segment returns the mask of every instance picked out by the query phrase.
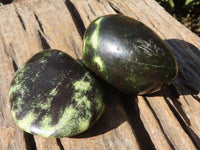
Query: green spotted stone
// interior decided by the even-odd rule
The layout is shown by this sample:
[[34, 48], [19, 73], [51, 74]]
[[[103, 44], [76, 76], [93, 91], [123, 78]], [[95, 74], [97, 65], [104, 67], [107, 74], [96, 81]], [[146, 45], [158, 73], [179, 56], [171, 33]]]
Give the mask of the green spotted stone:
[[174, 55], [167, 45], [152, 30], [142, 23], [138, 21], [128, 17], [120, 15], [106, 15], [98, 18], [90, 23], [90, 24], [86, 30], [84, 37], [83, 56], [83, 62], [89, 69], [109, 83], [116, 88], [126, 93], [137, 94], [141, 95], [155, 92], [159, 90], [164, 86], [169, 84], [176, 78], [178, 69], [176, 60]]
[[85, 67], [80, 64], [68, 55], [58, 50], [45, 50], [35, 55], [26, 62], [16, 73], [12, 81], [9, 95], [11, 102], [11, 110], [15, 123], [26, 132], [46, 137], [68, 137], [76, 135], [85, 131], [93, 125], [99, 118], [104, 110], [103, 93], [100, 84]]

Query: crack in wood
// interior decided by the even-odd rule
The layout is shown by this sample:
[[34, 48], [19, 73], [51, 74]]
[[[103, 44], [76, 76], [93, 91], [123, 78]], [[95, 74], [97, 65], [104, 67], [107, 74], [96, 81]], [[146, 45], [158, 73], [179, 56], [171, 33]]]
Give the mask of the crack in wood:
[[6, 49], [5, 51], [8, 57], [10, 57], [10, 58], [12, 61], [13, 68], [15, 72], [17, 71], [19, 67], [18, 67], [17, 63], [16, 59], [17, 61], [16, 57], [15, 50], [14, 52], [13, 45], [11, 44], [8, 45], [12, 48], [9, 49], [12, 51], [7, 53]]
[[4, 51], [7, 57], [11, 59], [14, 71], [16, 72], [18, 69], [18, 67], [14, 58], [5, 50], [6, 51]]
[[48, 43], [45, 38], [39, 30], [38, 29], [39, 38], [40, 36], [41, 43], [43, 50], [50, 49], [51, 49], [50, 45]]
[[38, 16], [34, 13], [34, 16], [36, 20], [37, 21], [40, 28], [43, 34], [44, 34], [44, 31], [43, 26]]
[[24, 22], [21, 16], [16, 9], [16, 13], [22, 26], [25, 31], [26, 31], [26, 27]]
[[32, 135], [28, 133], [24, 132], [24, 137], [26, 145], [26, 150], [37, 150], [35, 141], [33, 135]]
[[101, 3], [101, 0], [95, 0], [100, 3]]
[[185, 132], [187, 134], [194, 144], [196, 148], [200, 148], [199, 142], [200, 140], [198, 137], [198, 134], [197, 136], [193, 130], [188, 127], [187, 126], [176, 110], [168, 100], [166, 100], [166, 102], [170, 109], [173, 113], [174, 115], [177, 119], [181, 126]]
[[[169, 88], [164, 90], [163, 93], [165, 100], [170, 109], [178, 121], [185, 132], [190, 138], [196, 147], [196, 148], [200, 149], [200, 145], [199, 142], [200, 140], [193, 130], [189, 127], [191, 124], [190, 119], [189, 119], [181, 106], [181, 103], [176, 99], [172, 96], [173, 92], [173, 89], [170, 89], [170, 86]], [[169, 97], [172, 101], [173, 105], [170, 103], [167, 97]]]
[[200, 103], [200, 98], [196, 95], [190, 95], [195, 99]]
[[[176, 115], [180, 114], [181, 116], [184, 120], [185, 121], [181, 120], [184, 122], [189, 126], [191, 125], [190, 119], [188, 118], [181, 105], [182, 105], [181, 102], [178, 101], [179, 95], [179, 94], [176, 88], [172, 83], [171, 85], [170, 85], [163, 89], [163, 94], [166, 101], [169, 106], [172, 107], [174, 106], [176, 108], [175, 112], [176, 110]], [[171, 102], [174, 104], [172, 105], [169, 101], [170, 98]], [[167, 98], [169, 97], [169, 99]]]
[[78, 31], [78, 32], [82, 39], [83, 39], [85, 30], [86, 30], [85, 26], [82, 19], [81, 18], [81, 17], [78, 11], [74, 5], [70, 0], [66, 0], [65, 3], [65, 4], [68, 9], [70, 13], [74, 23]]
[[146, 97], [143, 97], [147, 105], [151, 111], [157, 122], [163, 134], [167, 141], [167, 142], [172, 149], [172, 150], [176, 150], [175, 149], [174, 145], [173, 145], [165, 132], [160, 120], [151, 106], [149, 102]]
[[133, 101], [133, 96], [129, 96], [125, 95], [122, 94], [122, 98], [120, 99], [123, 99], [122, 102], [125, 110], [127, 114], [127, 116], [131, 116], [129, 118], [129, 122], [133, 130], [136, 135], [137, 140], [140, 146], [141, 150], [154, 150], [156, 149], [150, 137], [150, 136], [145, 128], [143, 123], [140, 117], [140, 111], [137, 104]]
[[92, 22], [92, 20], [89, 14], [88, 15], [88, 11], [84, 8], [83, 9], [84, 13], [86, 14], [87, 18], [89, 21], [90, 22]]
[[58, 145], [60, 149], [61, 150], [65, 150], [63, 144], [62, 146], [61, 140], [57, 138], [56, 140]]
[[114, 4], [109, 1], [108, 3], [111, 8], [118, 14], [121, 14], [122, 16], [122, 14], [119, 9], [120, 8], [117, 8]]
[[88, 4], [89, 8], [93, 15], [97, 16], [90, 4]]
[[16, 57], [15, 50], [14, 52], [12, 44], [10, 44], [8, 45], [12, 48], [7, 48], [5, 42], [4, 38], [2, 36], [1, 38], [3, 45], [3, 46], [5, 50], [4, 51], [7, 57], [11, 59], [14, 71], [16, 72], [18, 70], [18, 66], [15, 59], [14, 58]]
[[15, 72], [18, 70], [18, 66], [17, 66], [15, 61], [13, 60], [12, 59], [13, 68]]
[[191, 135], [194, 139], [195, 140], [192, 139], [193, 142], [197, 149], [200, 150], [200, 142], [199, 144], [200, 139], [198, 135], [190, 128], [188, 128], [189, 131]]

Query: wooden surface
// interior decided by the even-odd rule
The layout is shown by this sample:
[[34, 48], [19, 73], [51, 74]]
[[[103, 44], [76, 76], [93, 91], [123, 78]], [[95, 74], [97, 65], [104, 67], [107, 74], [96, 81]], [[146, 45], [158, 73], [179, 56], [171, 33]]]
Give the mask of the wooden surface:
[[[22, 0], [24, 1], [0, 7], [0, 150], [94, 150], [133, 150], [137, 149], [148, 150], [154, 149], [161, 150], [193, 150], [200, 149], [200, 55], [200, 38], [191, 32], [178, 22], [153, 0], [65, 0], [34, 0], [30, 1]], [[151, 28], [164, 40], [174, 53], [178, 62], [179, 70], [178, 76], [174, 83], [161, 91], [153, 95], [136, 97], [124, 95], [107, 86], [105, 99], [106, 103], [106, 108], [105, 112], [99, 121], [88, 131], [83, 134], [73, 138], [49, 139], [31, 135], [23, 132], [20, 128], [17, 127], [12, 119], [10, 111], [10, 105], [8, 96], [10, 83], [15, 71], [28, 59], [36, 53], [44, 49], [53, 48], [64, 51], [75, 58], [81, 59], [82, 51], [82, 39], [85, 29], [93, 19], [106, 14], [113, 14], [115, 13], [124, 14], [132, 17], [144, 23]]]

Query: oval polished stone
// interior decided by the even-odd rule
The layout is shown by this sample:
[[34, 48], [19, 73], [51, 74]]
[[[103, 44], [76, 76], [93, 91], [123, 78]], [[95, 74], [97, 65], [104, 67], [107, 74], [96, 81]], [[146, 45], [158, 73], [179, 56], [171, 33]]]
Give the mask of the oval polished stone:
[[14, 120], [18, 126], [27, 132], [45, 137], [68, 137], [76, 135], [85, 131], [93, 125], [100, 117], [104, 109], [103, 95], [101, 87], [99, 83], [84, 66], [80, 64], [68, 55], [58, 50], [46, 50], [36, 54], [25, 63], [16, 73], [12, 82], [10, 90], [11, 109]]
[[169, 84], [176, 78], [178, 69], [176, 60], [174, 55], [167, 45], [163, 41], [158, 35], [145, 25], [138, 21], [128, 17], [120, 15], [108, 15], [106, 16], [102, 16], [91, 22], [86, 31], [84, 36], [83, 57], [83, 62], [89, 69], [119, 90], [126, 93], [136, 94], [146, 94], [155, 92], [159, 90], [164, 86]]

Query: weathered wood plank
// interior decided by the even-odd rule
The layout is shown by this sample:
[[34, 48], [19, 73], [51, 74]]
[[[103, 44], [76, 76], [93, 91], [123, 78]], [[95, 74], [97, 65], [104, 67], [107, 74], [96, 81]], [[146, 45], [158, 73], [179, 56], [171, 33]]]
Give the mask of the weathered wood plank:
[[[179, 75], [177, 79], [174, 84], [175, 87], [178, 91], [178, 95], [181, 95], [176, 99], [174, 95], [170, 97], [170, 93], [167, 93], [168, 99], [166, 100], [173, 103], [173, 106], [178, 112], [181, 118], [184, 112], [187, 115], [190, 121], [190, 124], [185, 123], [185, 129], [186, 131], [199, 148], [199, 132], [199, 115], [200, 105], [196, 98], [198, 98], [197, 95], [195, 99], [193, 95], [194, 95], [199, 93], [200, 85], [199, 66], [200, 62], [199, 57], [200, 40], [197, 36], [187, 29], [163, 10], [160, 6], [153, 1], [146, 0], [144, 1], [135, 1], [131, 3], [125, 0], [123, 3], [116, 0], [112, 0], [112, 6], [116, 8], [120, 12], [124, 14], [129, 15], [136, 18], [140, 20], [149, 26], [157, 33], [162, 37], [174, 52], [176, 56], [178, 62], [179, 68]], [[180, 101], [180, 105], [178, 109], [174, 104], [178, 101]], [[136, 8], [142, 8], [143, 12], [142, 12]], [[171, 88], [171, 92], [177, 92], [172, 89]], [[127, 7], [131, 8], [131, 9], [127, 11]], [[159, 107], [157, 104], [155, 108]], [[161, 114], [163, 112], [158, 112]]]
[[[81, 58], [82, 41], [78, 31], [69, 12], [69, 6], [63, 0], [55, 1], [45, 0], [47, 1], [39, 1], [19, 3], [4, 7], [1, 10], [4, 14], [1, 21], [3, 25], [1, 27], [2, 38], [6, 47], [2, 48], [2, 52], [6, 52], [16, 64], [17, 67], [21, 66], [26, 60], [36, 53], [47, 48], [54, 48], [62, 50], [66, 52], [75, 58]], [[113, 99], [112, 104], [107, 106], [105, 113], [101, 120], [97, 133], [97, 128], [92, 128], [92, 134], [96, 134], [94, 138], [89, 136], [82, 139], [63, 138], [60, 143], [55, 139], [46, 139], [36, 136], [34, 136], [36, 147], [38, 149], [58, 149], [63, 147], [66, 149], [71, 148], [80, 149], [84, 148], [91, 149], [95, 148], [98, 149], [115, 149], [115, 147], [119, 147], [122, 149], [127, 149], [132, 148], [139, 149], [139, 146], [131, 128], [127, 121], [128, 117], [127, 117], [123, 107], [120, 105], [120, 101], [113, 97], [110, 97], [112, 91], [105, 96]], [[12, 74], [5, 84], [9, 87], [9, 84], [13, 74]], [[19, 133], [24, 134], [21, 130], [16, 127]], [[13, 120], [8, 123], [14, 124]], [[18, 138], [25, 140], [22, 136]], [[12, 11], [9, 15], [5, 15], [9, 12]], [[7, 100], [8, 102], [8, 94], [6, 94]], [[9, 149], [8, 147], [4, 147], [4, 149]], [[115, 114], [115, 118], [111, 116]], [[7, 106], [10, 106], [7, 101]], [[8, 18], [14, 18], [12, 19], [7, 19]]]
[[[15, 54], [12, 50], [12, 44], [9, 39], [13, 38], [13, 35], [10, 35], [10, 37], [8, 32], [12, 33], [12, 30], [8, 31], [7, 27], [6, 29], [7, 23], [13, 22], [12, 25], [15, 21], [16, 17], [13, 17], [13, 13], [11, 12], [10, 11], [10, 16], [14, 18], [13, 19], [8, 21], [7, 18], [2, 17], [6, 15], [6, 11], [2, 11], [0, 14], [1, 14], [0, 35], [0, 60], [1, 58], [0, 67], [0, 82], [1, 80], [0, 87], [0, 101], [1, 105], [0, 106], [0, 141], [1, 149], [20, 149], [25, 150], [26, 148], [26, 143], [25, 141], [23, 132], [13, 123], [10, 111], [10, 105], [8, 96], [9, 92], [9, 84], [14, 73], [15, 67], [14, 67], [16, 62], [12, 60], [12, 56], [13, 58]], [[11, 8], [11, 7], [5, 7], [2, 9], [8, 10], [12, 9]], [[14, 27], [18, 28], [18, 25]]]
[[164, 135], [162, 127], [160, 125], [156, 119], [156, 118], [149, 107], [145, 101], [142, 96], [138, 96], [138, 99], [135, 100], [138, 105], [139, 108], [143, 108], [141, 109], [140, 110], [140, 115], [141, 119], [144, 123], [144, 125], [150, 135], [151, 138], [153, 143], [154, 143], [156, 149], [170, 150], [171, 148], [170, 144], [169, 143], [169, 139]]
[[175, 149], [180, 149], [184, 150], [191, 149], [196, 149], [192, 141], [182, 127], [178, 121], [170, 110], [169, 106], [168, 106], [163, 97], [159, 96], [157, 97], [146, 97], [146, 99], [152, 108], [157, 117], [158, 117], [161, 124], [165, 133], [169, 139], [172, 144], [174, 145]]
[[0, 109], [0, 143], [1, 147], [0, 149], [20, 149], [24, 150], [26, 149], [26, 145], [23, 133], [20, 129], [19, 130], [13, 122], [12, 124], [12, 119], [10, 111], [10, 106], [8, 97], [9, 89], [9, 85], [8, 83], [11, 79], [14, 73], [13, 63], [8, 54], [5, 53], [5, 51], [3, 51], [3, 45], [0, 41], [0, 56], [1, 60], [0, 67], [0, 82], [1, 80], [0, 87], [0, 104], [1, 102]]
[[[189, 89], [185, 85], [189, 85], [199, 93], [200, 84], [199, 71], [199, 57], [200, 39], [190, 31], [187, 29], [172, 17], [158, 5], [155, 1], [145, 0], [142, 1], [140, 0], [131, 1], [127, 0], [122, 1], [116, 0], [109, 0], [105, 1], [99, 1], [104, 5], [113, 7], [116, 12], [133, 17], [141, 21], [147, 25], [155, 31], [170, 47], [174, 52], [178, 61], [179, 69], [180, 74], [183, 74], [188, 81], [188, 82], [183, 81], [183, 79], [180, 79], [180, 75], [178, 77], [174, 84], [176, 88], [182, 87], [184, 89]], [[181, 133], [177, 132], [176, 135], [176, 139], [184, 137], [188, 140], [188, 145], [183, 148], [188, 149], [196, 149], [192, 142], [192, 140], [194, 141], [196, 146], [199, 147], [199, 131], [199, 116], [200, 104], [196, 99], [191, 96], [191, 91], [186, 90], [190, 93], [186, 94], [179, 92], [180, 97], [179, 100], [183, 99], [183, 97], [195, 105], [188, 104], [182, 101], [181, 106], [181, 110], [185, 113], [190, 117], [191, 123], [185, 125], [184, 129]], [[89, 24], [90, 20], [91, 19], [85, 16], [94, 16], [94, 18], [100, 16], [94, 13], [98, 13], [101, 8], [95, 1], [83, 2], [82, 3], [72, 0], [76, 7], [80, 13], [86, 26]], [[174, 144], [174, 140], [170, 134], [174, 134], [174, 130], [170, 130], [165, 136], [172, 142], [172, 145], [178, 149], [181, 149], [180, 145], [181, 143], [177, 141]], [[162, 110], [168, 111], [170, 114], [172, 110], [168, 109], [169, 110], [164, 109], [164, 106], [158, 104], [157, 102], [155, 108], [159, 107], [163, 108]], [[159, 120], [161, 116], [162, 117], [167, 118], [168, 116], [161, 112], [157, 112], [161, 115], [157, 116]], [[143, 112], [147, 109], [143, 105], [139, 105], [140, 111]], [[174, 124], [177, 120], [178, 116], [170, 118]], [[165, 120], [162, 126], [167, 126], [169, 120]], [[173, 97], [169, 97], [165, 100], [170, 101], [174, 101]], [[143, 123], [147, 125], [149, 123], [144, 121]], [[178, 127], [182, 130], [183, 125], [181, 126]], [[87, 7], [89, 11], [85, 11]], [[167, 101], [163, 103], [167, 105]], [[151, 132], [147, 129], [149, 133]], [[187, 136], [188, 133], [190, 137]], [[103, 10], [107, 10], [106, 8]], [[147, 100], [149, 99], [147, 96]], [[190, 136], [192, 139], [191, 141]]]
[[[81, 1], [73, 0], [69, 1], [59, 0], [33, 0], [4, 6], [0, 8], [0, 58], [2, 61], [0, 63], [0, 102], [2, 105], [0, 107], [0, 141], [3, 149], [35, 149], [69, 149], [131, 149], [200, 149], [200, 72], [200, 39], [177, 21], [154, 1], [150, 0], [97, 0], [89, 0]], [[105, 113], [93, 128], [78, 137], [73, 138], [51, 139], [47, 139], [36, 136], [25, 135], [14, 123], [11, 116], [8, 96], [9, 84], [16, 69], [24, 63], [29, 58], [36, 53], [47, 48], [55, 48], [65, 51], [73, 57], [81, 59], [82, 37], [86, 28], [92, 20], [102, 15], [119, 13], [133, 17], [143, 22], [155, 31], [167, 44], [174, 52], [178, 62], [179, 68], [179, 74], [173, 85], [168, 87], [163, 90], [160, 96], [156, 95], [134, 98], [128, 98], [108, 88], [105, 98], [107, 102], [107, 107]], [[29, 144], [35, 140], [36, 145], [31, 147]]]
[[[1, 9], [2, 18], [1, 23], [1, 35], [3, 43], [2, 45], [6, 45], [0, 50], [10, 56], [11, 60], [11, 68], [13, 60], [17, 66], [21, 66], [26, 60], [36, 53], [44, 49], [49, 48], [55, 48], [63, 50], [69, 54], [74, 57], [78, 57], [77, 49], [81, 47], [81, 39], [72, 20], [70, 15], [67, 11], [67, 9], [64, 4], [60, 9], [59, 2], [55, 4], [59, 6], [53, 6], [47, 1], [40, 3], [40, 1], [35, 1], [35, 3], [28, 2], [15, 4], [6, 6]], [[18, 136], [13, 135], [12, 139], [15, 141], [16, 139], [16, 144], [12, 142], [11, 138], [6, 140], [8, 144], [3, 145], [2, 149], [25, 149], [26, 144], [24, 140], [23, 132], [16, 126]], [[45, 139], [35, 136], [36, 146], [39, 149], [55, 149], [58, 145], [56, 139]], [[8, 86], [7, 91], [8, 91], [10, 82], [12, 77], [10, 74], [8, 81], [4, 78], [5, 83], [1, 87]], [[5, 92], [6, 102], [4, 108], [9, 106], [8, 96], [8, 92]], [[10, 119], [7, 126], [14, 125], [14, 122]], [[63, 13], [59, 16], [60, 14], [54, 12], [61, 9]], [[78, 45], [74, 44], [74, 39], [80, 44]], [[13, 67], [7, 71], [9, 72], [13, 72]], [[63, 26], [61, 21], [58, 20], [62, 20], [66, 26]], [[10, 109], [2, 111], [5, 112], [10, 112]], [[6, 139], [6, 138], [1, 135], [1, 139]], [[67, 27], [74, 29], [70, 31]], [[9, 144], [14, 147], [9, 148]], [[4, 115], [11, 117], [10, 113], [8, 115]], [[7, 65], [6, 61], [2, 61]], [[23, 140], [25, 143], [19, 142]], [[46, 10], [43, 14], [43, 10]], [[3, 70], [6, 70], [5, 66]], [[2, 134], [5, 136], [7, 134]], [[9, 74], [7, 73], [5, 76]], [[43, 16], [46, 15], [47, 17]]]
[[51, 150], [51, 149], [54, 150], [61, 150], [58, 142], [55, 138], [48, 139], [42, 138], [44, 137], [34, 136], [36, 145], [38, 150], [48, 150], [46, 149]]

